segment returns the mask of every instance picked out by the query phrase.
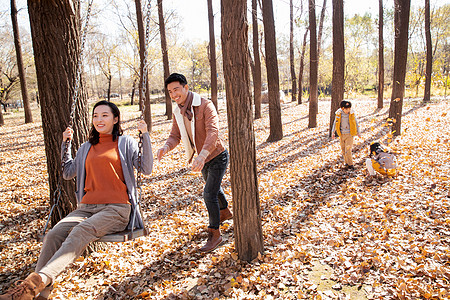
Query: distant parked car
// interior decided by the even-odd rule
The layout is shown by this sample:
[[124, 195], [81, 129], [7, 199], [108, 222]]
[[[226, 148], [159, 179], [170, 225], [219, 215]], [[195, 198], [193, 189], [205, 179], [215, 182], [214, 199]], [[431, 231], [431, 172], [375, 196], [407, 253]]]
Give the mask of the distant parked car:
[[111, 98], [115, 98], [119, 97], [119, 94], [117, 93], [111, 93], [110, 96]]

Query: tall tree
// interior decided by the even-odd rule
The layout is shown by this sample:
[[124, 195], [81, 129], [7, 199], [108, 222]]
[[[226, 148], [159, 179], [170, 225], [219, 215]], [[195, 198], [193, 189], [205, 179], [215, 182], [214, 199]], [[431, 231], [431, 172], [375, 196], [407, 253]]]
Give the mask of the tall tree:
[[[170, 74], [168, 54], [167, 43], [166, 39], [165, 24], [163, 9], [163, 0], [158, 0], [157, 4], [158, 6], [159, 28], [160, 33], [161, 47], [163, 62], [164, 75], [164, 79], [168, 77]], [[168, 92], [164, 87], [165, 95], [166, 111], [165, 115], [166, 115], [168, 120], [172, 120], [172, 101]]]
[[[62, 133], [69, 124], [71, 109], [78, 75], [77, 72], [81, 67], [79, 24], [79, 5], [72, 5], [69, 1], [55, 0], [51, 3], [46, 1], [28, 0], [28, 6], [38, 86], [48, 172], [50, 192], [50, 205], [55, 200], [52, 196], [58, 194], [58, 183], [61, 183], [61, 193], [60, 214], [54, 213], [51, 218], [53, 224], [76, 207], [75, 194], [76, 190], [74, 182], [63, 180], [61, 172], [61, 153]], [[73, 129], [74, 129], [73, 148], [76, 149], [86, 140], [88, 132], [88, 116], [87, 99], [82, 81], [79, 81], [78, 93], [79, 98], [75, 105]]]
[[291, 72], [292, 88], [292, 102], [296, 102], [297, 92], [297, 81], [295, 71], [295, 67], [294, 46], [294, 25], [293, 0], [290, 0], [290, 68]]
[[430, 0], [425, 0], [425, 25], [426, 47], [426, 69], [425, 80], [424, 101], [426, 102], [430, 101], [431, 91], [432, 68], [433, 53], [432, 52], [432, 44], [430, 24]]
[[384, 21], [384, 17], [383, 0], [379, 0], [379, 20], [378, 29], [379, 37], [378, 41], [379, 45], [378, 54], [378, 95], [377, 108], [379, 109], [383, 108], [384, 90], [384, 40], [383, 33]]
[[304, 64], [305, 66], [304, 61], [306, 50], [306, 46], [307, 38], [309, 30], [309, 27], [307, 27], [304, 34], [302, 46], [300, 61], [299, 76], [299, 87], [298, 104], [302, 104], [303, 88], [303, 82]]
[[332, 19], [333, 29], [333, 66], [332, 89], [332, 94], [330, 116], [329, 136], [331, 136], [332, 125], [335, 117], [335, 113], [338, 109], [340, 103], [343, 99], [344, 93], [344, 86], [345, 82], [344, 79], [345, 61], [344, 38], [344, 9], [343, 0], [332, 0], [333, 10], [333, 15]]
[[318, 101], [318, 71], [317, 48], [316, 20], [315, 5], [315, 0], [309, 0], [309, 18], [310, 40], [310, 90], [309, 113], [309, 121], [308, 128], [315, 128], [317, 125]]
[[323, 3], [320, 16], [319, 23], [318, 38], [317, 47], [318, 59], [320, 59], [320, 58], [322, 43], [323, 26], [325, 17], [326, 7], [327, 0], [324, 0]]
[[259, 49], [259, 35], [257, 14], [258, 10], [257, 0], [252, 0], [252, 16], [253, 38], [253, 47], [254, 61], [253, 82], [254, 97], [255, 113], [255, 119], [261, 118], [261, 92], [262, 88], [261, 69], [261, 63]]
[[15, 48], [16, 52], [16, 57], [18, 70], [20, 81], [21, 89], [25, 118], [25, 123], [32, 123], [33, 121], [28, 94], [25, 72], [23, 63], [21, 46], [21, 42], [18, 24], [17, 19], [17, 11], [16, 4], [15, 0], [11, 0], [11, 15], [13, 31]]
[[264, 250], [258, 189], [256, 159], [255, 140], [253, 125], [251, 99], [249, 88], [248, 47], [247, 49], [248, 37], [246, 0], [222, 0], [221, 6], [223, 66], [227, 99], [227, 116], [228, 120], [231, 163], [230, 162], [231, 185], [233, 197], [234, 209], [235, 239], [235, 247], [241, 260], [250, 261], [257, 257]]
[[273, 5], [272, 0], [263, 0], [262, 3], [263, 21], [264, 25], [265, 47], [266, 64], [268, 85], [269, 109], [270, 130], [270, 134], [267, 140], [269, 142], [279, 141], [283, 136], [281, 114], [280, 98], [279, 79], [279, 75], [277, 55], [276, 45], [275, 26], [273, 11]]
[[394, 0], [395, 11], [394, 12], [395, 39], [394, 52], [394, 63], [393, 84], [391, 100], [389, 112], [389, 118], [393, 121], [392, 131], [393, 135], [397, 136], [401, 134], [401, 119], [404, 93], [406, 69], [408, 49], [408, 35], [410, 11], [410, 0]]
[[[140, 66], [140, 73], [139, 94], [140, 102], [139, 100], [140, 111], [145, 106], [144, 115], [144, 119], [147, 124], [149, 132], [151, 131], [152, 123], [151, 118], [150, 95], [148, 77], [148, 71], [145, 67], [147, 62], [146, 61], [146, 41], [149, 33], [144, 30], [144, 22], [142, 11], [141, 0], [135, 0], [136, 11], [136, 15], [138, 28], [139, 44]], [[147, 23], [150, 20], [146, 19]], [[145, 77], [147, 80], [144, 81]], [[148, 15], [147, 18], [150, 18]]]
[[218, 91], [217, 73], [216, 50], [215, 42], [214, 23], [214, 17], [212, 4], [212, 0], [207, 0], [208, 9], [209, 31], [209, 40], [210, 38], [209, 47], [209, 57], [211, 73], [211, 100], [215, 106], [217, 111], [218, 111], [217, 95]]

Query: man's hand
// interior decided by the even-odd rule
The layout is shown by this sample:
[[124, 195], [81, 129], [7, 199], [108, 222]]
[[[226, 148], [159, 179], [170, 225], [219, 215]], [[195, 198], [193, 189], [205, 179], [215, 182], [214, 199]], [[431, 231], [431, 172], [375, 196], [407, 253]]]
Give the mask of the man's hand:
[[164, 147], [157, 150], [157, 159], [160, 160], [161, 160], [164, 155], [169, 151], [169, 148], [165, 145]]
[[202, 155], [198, 155], [194, 160], [192, 164], [192, 171], [195, 172], [200, 172], [202, 170], [205, 163], [205, 159]]

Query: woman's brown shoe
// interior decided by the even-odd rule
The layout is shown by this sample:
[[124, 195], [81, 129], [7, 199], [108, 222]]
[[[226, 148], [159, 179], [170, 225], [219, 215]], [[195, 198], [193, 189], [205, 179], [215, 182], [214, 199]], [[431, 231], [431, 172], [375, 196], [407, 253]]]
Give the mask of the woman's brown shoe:
[[8, 300], [12, 299], [19, 300], [32, 300], [46, 287], [40, 275], [34, 272], [33, 271], [24, 281], [18, 282], [16, 286], [11, 288], [4, 294], [0, 296], [0, 300]]

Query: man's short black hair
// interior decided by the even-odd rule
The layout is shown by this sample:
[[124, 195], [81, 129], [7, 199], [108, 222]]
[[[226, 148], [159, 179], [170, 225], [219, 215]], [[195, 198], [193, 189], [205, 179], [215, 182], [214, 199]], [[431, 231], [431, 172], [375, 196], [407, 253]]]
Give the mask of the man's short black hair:
[[343, 100], [342, 102], [341, 100], [340, 107], [341, 108], [351, 108], [351, 106], [352, 106], [350, 101]]
[[172, 83], [173, 82], [178, 82], [183, 86], [185, 86], [187, 83], [186, 77], [184, 75], [177, 73], [172, 73], [172, 74], [168, 76], [165, 80], [165, 88], [167, 88], [168, 84]]

